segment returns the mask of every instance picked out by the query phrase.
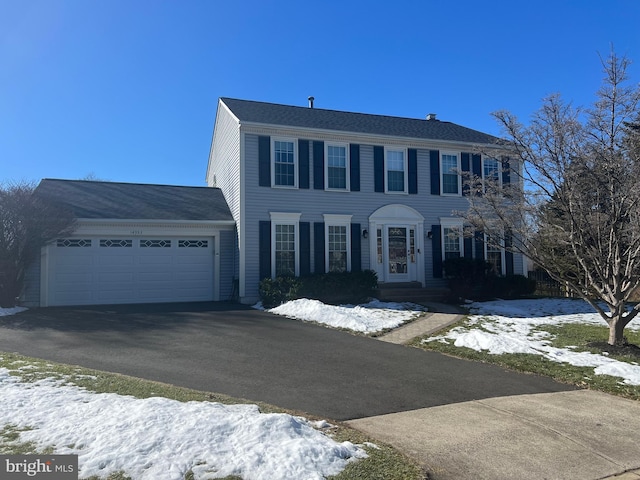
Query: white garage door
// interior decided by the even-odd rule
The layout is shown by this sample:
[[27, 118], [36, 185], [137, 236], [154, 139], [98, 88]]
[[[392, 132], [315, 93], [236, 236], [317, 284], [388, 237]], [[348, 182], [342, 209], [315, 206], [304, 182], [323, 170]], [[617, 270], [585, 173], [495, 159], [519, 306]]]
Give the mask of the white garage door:
[[214, 284], [214, 243], [212, 237], [189, 238], [167, 237], [130, 238], [122, 237], [85, 237], [60, 239], [49, 248], [48, 277], [47, 285], [49, 305], [75, 305], [207, 301], [213, 300]]

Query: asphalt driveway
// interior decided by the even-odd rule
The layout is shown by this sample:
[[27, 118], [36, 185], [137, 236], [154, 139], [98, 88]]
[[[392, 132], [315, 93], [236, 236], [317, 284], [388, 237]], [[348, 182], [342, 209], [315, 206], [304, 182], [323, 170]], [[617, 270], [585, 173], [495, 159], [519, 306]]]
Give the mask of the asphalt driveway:
[[0, 317], [0, 351], [15, 352], [30, 356], [149, 379], [200, 390], [226, 394], [297, 410], [335, 420], [346, 420], [503, 396], [556, 392], [574, 389], [544, 377], [520, 374], [489, 365], [448, 357], [440, 354], [388, 343], [289, 319], [235, 304], [220, 303], [145, 305], [34, 309], [10, 317]]

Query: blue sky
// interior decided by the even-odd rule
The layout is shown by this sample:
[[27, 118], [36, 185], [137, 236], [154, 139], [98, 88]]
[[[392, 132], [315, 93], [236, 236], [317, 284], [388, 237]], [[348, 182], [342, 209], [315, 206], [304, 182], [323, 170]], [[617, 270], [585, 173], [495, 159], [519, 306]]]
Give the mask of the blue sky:
[[640, 82], [640, 2], [636, 0], [555, 0], [519, 1], [429, 0], [369, 1], [147, 0], [0, 0], [0, 182], [55, 178], [80, 179], [91, 175], [103, 180], [163, 184], [203, 185], [218, 98], [222, 96], [304, 106], [309, 95], [316, 97], [315, 107], [418, 118], [434, 112], [439, 118], [496, 135], [501, 133], [490, 112], [508, 109], [525, 121], [546, 95], [558, 92], [578, 106], [591, 103], [602, 77], [598, 54], [607, 55], [613, 43], [616, 52], [634, 60], [629, 72], [634, 82]]

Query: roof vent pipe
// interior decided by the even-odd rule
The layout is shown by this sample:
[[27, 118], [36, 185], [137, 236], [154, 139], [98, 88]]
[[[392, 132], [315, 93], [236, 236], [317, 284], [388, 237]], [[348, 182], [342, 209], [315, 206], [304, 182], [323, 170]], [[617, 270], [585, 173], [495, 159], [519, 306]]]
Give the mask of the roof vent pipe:
[[436, 114], [434, 113], [430, 113], [426, 116], [426, 120], [431, 121], [437, 120], [436, 119]]
[[314, 100], [315, 100], [313, 96], [309, 96], [308, 98], [309, 104], [309, 108], [314, 108]]

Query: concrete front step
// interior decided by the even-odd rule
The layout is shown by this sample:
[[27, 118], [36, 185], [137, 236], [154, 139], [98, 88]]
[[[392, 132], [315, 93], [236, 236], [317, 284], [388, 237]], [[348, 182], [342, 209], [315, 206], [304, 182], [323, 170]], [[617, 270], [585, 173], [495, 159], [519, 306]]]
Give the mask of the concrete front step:
[[444, 288], [401, 287], [391, 287], [383, 286], [378, 289], [378, 297], [380, 300], [395, 301], [412, 301], [418, 303], [421, 301], [442, 301], [446, 300], [450, 293], [448, 289]]

